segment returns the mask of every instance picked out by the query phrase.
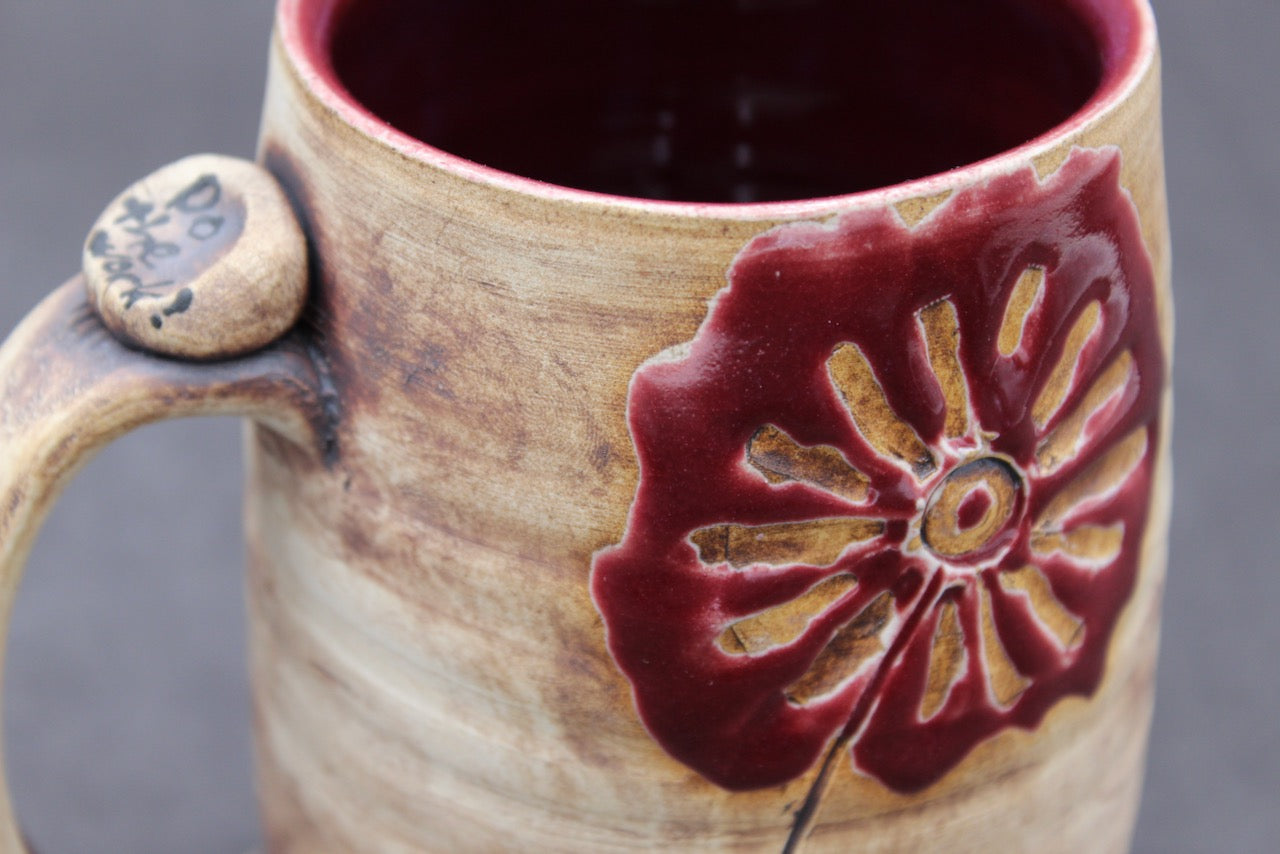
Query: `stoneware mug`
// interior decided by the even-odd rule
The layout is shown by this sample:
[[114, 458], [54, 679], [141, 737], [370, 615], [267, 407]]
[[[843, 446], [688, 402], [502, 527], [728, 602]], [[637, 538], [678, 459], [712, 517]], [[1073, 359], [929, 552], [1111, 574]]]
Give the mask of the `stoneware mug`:
[[[169, 166], [123, 192], [87, 236], [82, 274], [49, 295], [0, 349], [0, 553], [6, 614], [35, 530], [61, 485], [104, 442], [142, 423], [199, 412], [247, 415], [250, 641], [260, 802], [269, 852], [282, 852], [1125, 850], [1135, 814], [1150, 710], [1168, 503], [1169, 270], [1154, 23], [1145, 0], [917, 0], [887, 4], [792, 0], [475, 3], [398, 0], [281, 0], [257, 164], [201, 155]], [[4, 797], [0, 847], [23, 850]]]

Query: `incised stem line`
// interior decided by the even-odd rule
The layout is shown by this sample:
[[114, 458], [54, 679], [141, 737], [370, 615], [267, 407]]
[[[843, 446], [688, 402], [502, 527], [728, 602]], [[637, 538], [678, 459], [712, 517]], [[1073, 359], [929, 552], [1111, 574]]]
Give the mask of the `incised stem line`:
[[908, 617], [870, 683], [862, 694], [837, 738], [827, 752], [818, 773], [794, 819], [793, 826], [780, 854], [796, 854], [801, 843], [811, 830], [818, 811], [829, 787], [837, 758], [843, 753], [862, 726], [871, 710], [881, 685], [927, 611], [936, 604], [943, 573], [940, 566], [935, 572], [919, 603]]

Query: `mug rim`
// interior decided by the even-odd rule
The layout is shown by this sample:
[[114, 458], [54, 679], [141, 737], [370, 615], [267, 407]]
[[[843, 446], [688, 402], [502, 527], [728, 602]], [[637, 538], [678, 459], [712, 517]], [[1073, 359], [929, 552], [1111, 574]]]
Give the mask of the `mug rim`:
[[856, 206], [890, 204], [978, 183], [1025, 165], [1037, 157], [1063, 145], [1104, 116], [1120, 107], [1145, 77], [1157, 54], [1156, 24], [1149, 0], [1059, 0], [1078, 13], [1101, 47], [1103, 75], [1089, 99], [1062, 122], [1019, 145], [949, 170], [855, 192], [793, 200], [748, 202], [711, 202], [660, 200], [568, 187], [483, 165], [417, 139], [375, 115], [349, 92], [339, 79], [326, 49], [336, 13], [356, 0], [278, 0], [275, 26], [286, 58], [308, 91], [333, 115], [368, 140], [424, 166], [445, 172], [463, 180], [550, 202], [566, 202], [652, 214], [742, 220], [779, 220], [818, 216]]

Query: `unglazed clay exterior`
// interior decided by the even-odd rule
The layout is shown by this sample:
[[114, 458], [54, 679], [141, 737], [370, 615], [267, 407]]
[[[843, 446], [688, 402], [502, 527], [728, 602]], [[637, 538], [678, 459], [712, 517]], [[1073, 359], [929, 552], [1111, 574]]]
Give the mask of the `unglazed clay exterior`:
[[[77, 279], [48, 298], [0, 350], [4, 394], [4, 585], [10, 598], [33, 529], [59, 487], [89, 453], [127, 428], [162, 417], [211, 411], [247, 414], [249, 603], [259, 794], [270, 854], [401, 852], [640, 852], [1125, 851], [1134, 821], [1150, 714], [1168, 509], [1168, 385], [1172, 332], [1156, 45], [1149, 9], [1135, 1], [1124, 74], [1068, 124], [996, 159], [888, 189], [815, 201], [744, 206], [652, 203], [549, 187], [472, 167], [398, 134], [337, 94], [306, 48], [299, 14], [312, 0], [281, 2], [258, 157], [291, 203], [309, 247], [309, 301], [296, 328], [269, 344], [297, 313], [298, 278], [247, 277], [278, 303], [244, 356], [199, 364], [131, 352], [194, 311], [201, 294], [167, 289], [132, 334], [96, 318]], [[215, 316], [186, 357], [219, 359]], [[17, 830], [5, 819], [3, 850], [21, 851]], [[290, 244], [287, 224], [269, 245]]]

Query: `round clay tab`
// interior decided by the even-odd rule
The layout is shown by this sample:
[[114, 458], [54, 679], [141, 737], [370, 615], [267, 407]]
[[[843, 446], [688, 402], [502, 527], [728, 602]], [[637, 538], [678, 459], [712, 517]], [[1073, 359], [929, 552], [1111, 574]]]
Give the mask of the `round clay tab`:
[[266, 346], [291, 328], [303, 309], [307, 291], [306, 242], [284, 193], [269, 173], [250, 161], [218, 155], [195, 155], [166, 166], [129, 187], [113, 201], [95, 223], [84, 245], [83, 268], [90, 302], [106, 327], [124, 343], [143, 350], [187, 359], [215, 359], [235, 356]]

